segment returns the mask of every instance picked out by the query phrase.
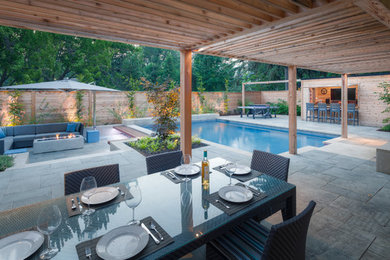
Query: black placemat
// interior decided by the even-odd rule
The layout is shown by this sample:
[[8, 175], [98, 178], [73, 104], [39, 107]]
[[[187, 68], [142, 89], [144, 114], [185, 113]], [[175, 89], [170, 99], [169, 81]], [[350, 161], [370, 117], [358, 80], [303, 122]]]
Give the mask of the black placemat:
[[[184, 182], [184, 178], [182, 177], [177, 176], [174, 172], [173, 170], [168, 170], [170, 171], [165, 171], [160, 174], [164, 176], [167, 178], [171, 181], [176, 184]], [[173, 176], [175, 177], [172, 177]]]
[[[153, 218], [149, 216], [141, 220], [142, 224], [143, 222], [149, 229], [150, 222], [153, 221], [157, 229], [160, 233], [163, 236], [164, 240], [160, 240], [160, 244], [157, 245], [149, 235], [149, 240], [147, 245], [139, 254], [129, 259], [139, 259], [145, 257], [166, 246], [174, 242], [173, 238], [156, 222]], [[96, 254], [96, 246], [99, 240], [102, 236], [91, 240], [85, 241], [76, 245], [76, 249], [78, 256], [80, 260], [90, 260], [86, 257], [85, 252], [85, 247], [90, 247], [92, 255], [91, 259], [94, 260], [98, 260], [102, 259]], [[159, 238], [155, 231], [151, 229], [151, 231], [156, 238]]]
[[[252, 188], [248, 188], [253, 192], [253, 198], [249, 201], [245, 203], [233, 203], [223, 200], [218, 194], [218, 192], [215, 192], [207, 196], [206, 197], [207, 200], [216, 207], [223, 211], [230, 216], [249, 206], [250, 205], [263, 199], [268, 196], [266, 194], [258, 191]], [[220, 203], [217, 203], [216, 200], [222, 201], [224, 204], [230, 207], [229, 209]]]
[[[69, 218], [70, 217], [82, 214], [82, 212], [79, 207], [77, 197], [79, 197], [82, 207], [86, 209], [88, 208], [88, 205], [81, 202], [81, 195], [82, 194], [78, 193], [76, 194], [72, 194], [66, 197], [66, 205]], [[133, 197], [131, 194], [123, 184], [119, 184], [112, 187], [119, 187], [119, 188], [125, 195], [122, 196], [120, 192], [117, 197], [114, 199], [108, 202], [96, 205], [91, 205], [90, 207], [97, 210], [97, 209], [101, 208], [106, 207], [113, 204], [118, 203], [127, 199], [131, 199]], [[76, 210], [72, 210], [72, 198], [74, 201], [76, 206]]]
[[[250, 180], [263, 174], [264, 173], [259, 172], [255, 170], [251, 169], [251, 172], [247, 174], [243, 175], [232, 175], [232, 178], [234, 178], [242, 182], [245, 182]], [[213, 169], [222, 173], [226, 175], [226, 176], [230, 176], [226, 173], [225, 169], [221, 169], [227, 166], [229, 164], [225, 164], [225, 165], [218, 166], [213, 168]]]

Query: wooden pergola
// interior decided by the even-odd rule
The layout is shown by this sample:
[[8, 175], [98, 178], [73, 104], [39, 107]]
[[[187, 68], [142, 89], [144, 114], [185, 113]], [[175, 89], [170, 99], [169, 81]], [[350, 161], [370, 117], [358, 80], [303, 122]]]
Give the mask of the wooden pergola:
[[191, 153], [191, 61], [193, 52], [288, 66], [289, 78], [289, 111], [290, 153], [296, 153], [296, 67], [342, 74], [342, 136], [347, 138], [347, 74], [390, 71], [390, 2], [385, 0], [198, 0], [29, 0], [0, 0], [0, 25], [127, 43], [178, 50], [181, 54], [181, 148], [184, 153]]

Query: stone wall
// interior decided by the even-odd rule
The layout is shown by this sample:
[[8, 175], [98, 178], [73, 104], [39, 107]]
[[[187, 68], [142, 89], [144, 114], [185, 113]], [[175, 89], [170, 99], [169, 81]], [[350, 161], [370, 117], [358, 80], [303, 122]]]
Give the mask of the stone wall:
[[[348, 77], [348, 85], [350, 86], [357, 85], [358, 90], [357, 93], [360, 125], [373, 126], [379, 127], [384, 125], [382, 122], [384, 118], [390, 117], [390, 113], [381, 113], [386, 107], [383, 101], [378, 100], [379, 96], [378, 92], [380, 92], [378, 85], [383, 82], [390, 82], [390, 75], [382, 75], [378, 76], [354, 77]], [[310, 101], [310, 95], [309, 88], [328, 87], [341, 87], [341, 78], [331, 78], [329, 79], [302, 80], [302, 99], [304, 104]], [[302, 115], [306, 114], [304, 105], [302, 111]]]

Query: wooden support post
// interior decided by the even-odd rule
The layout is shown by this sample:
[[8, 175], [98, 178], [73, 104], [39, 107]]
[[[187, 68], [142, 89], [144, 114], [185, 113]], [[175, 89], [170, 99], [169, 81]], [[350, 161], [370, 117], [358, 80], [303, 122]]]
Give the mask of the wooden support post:
[[92, 113], [93, 107], [92, 109], [93, 104], [93, 100], [91, 99], [93, 99], [92, 95], [93, 97], [92, 91], [88, 91], [88, 123], [89, 125], [92, 124], [93, 120], [92, 117], [93, 117]]
[[296, 66], [289, 66], [288, 69], [288, 76], [289, 82], [288, 91], [288, 95], [289, 117], [289, 153], [292, 154], [297, 154], [297, 117], [296, 102], [297, 104], [296, 97], [296, 91], [297, 87], [296, 84], [297, 80], [296, 73]]
[[343, 74], [342, 77], [341, 102], [342, 102], [341, 107], [342, 119], [341, 117], [342, 127], [342, 138], [348, 138], [348, 110], [347, 112], [348, 106], [348, 78], [347, 74]]
[[180, 139], [181, 141], [180, 146], [183, 154], [188, 154], [192, 155], [192, 120], [191, 116], [192, 110], [192, 101], [191, 97], [192, 91], [192, 52], [187, 50], [180, 51], [180, 130]]
[[[245, 106], [245, 102], [246, 104], [245, 99], [245, 83], [242, 83], [242, 106]], [[245, 115], [245, 108], [242, 108], [242, 116]]]
[[96, 130], [96, 91], [93, 91], [93, 129]]
[[36, 91], [31, 91], [31, 121], [34, 122], [36, 121]]

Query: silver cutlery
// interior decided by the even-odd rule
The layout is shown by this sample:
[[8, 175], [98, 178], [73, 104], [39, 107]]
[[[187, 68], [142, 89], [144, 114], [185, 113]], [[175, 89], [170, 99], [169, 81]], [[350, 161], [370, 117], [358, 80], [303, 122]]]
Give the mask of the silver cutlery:
[[178, 177], [173, 171], [171, 171], [169, 172], [172, 177], [173, 175], [173, 178], [178, 180], [179, 181], [183, 181], [183, 179]]
[[72, 206], [71, 207], [72, 210], [76, 210], [77, 207], [76, 207], [74, 199], [71, 199]]
[[230, 209], [230, 207], [221, 201], [217, 199], [214, 201], [217, 203], [219, 203], [228, 209]]
[[85, 254], [88, 259], [92, 259], [92, 255], [91, 248], [90, 247], [86, 247], [85, 250]]
[[167, 174], [169, 176], [173, 179], [177, 179], [178, 181], [178, 179], [173, 173], [168, 171]]
[[125, 194], [118, 186], [117, 189], [121, 196], [124, 196]]
[[254, 189], [243, 183], [240, 183], [235, 185], [242, 186], [247, 189], [251, 191], [253, 194], [258, 196], [262, 194], [258, 191], [257, 191]]
[[153, 222], [150, 222], [150, 228], [155, 231], [158, 235], [160, 239], [160, 240], [164, 240], [163, 236], [161, 234], [157, 229]]
[[141, 223], [141, 227], [150, 235], [156, 244], [159, 244], [160, 242], [151, 232], [145, 225], [144, 223]]
[[83, 208], [81, 204], [80, 198], [77, 196], [76, 198], [77, 200], [80, 212], [81, 212]]

